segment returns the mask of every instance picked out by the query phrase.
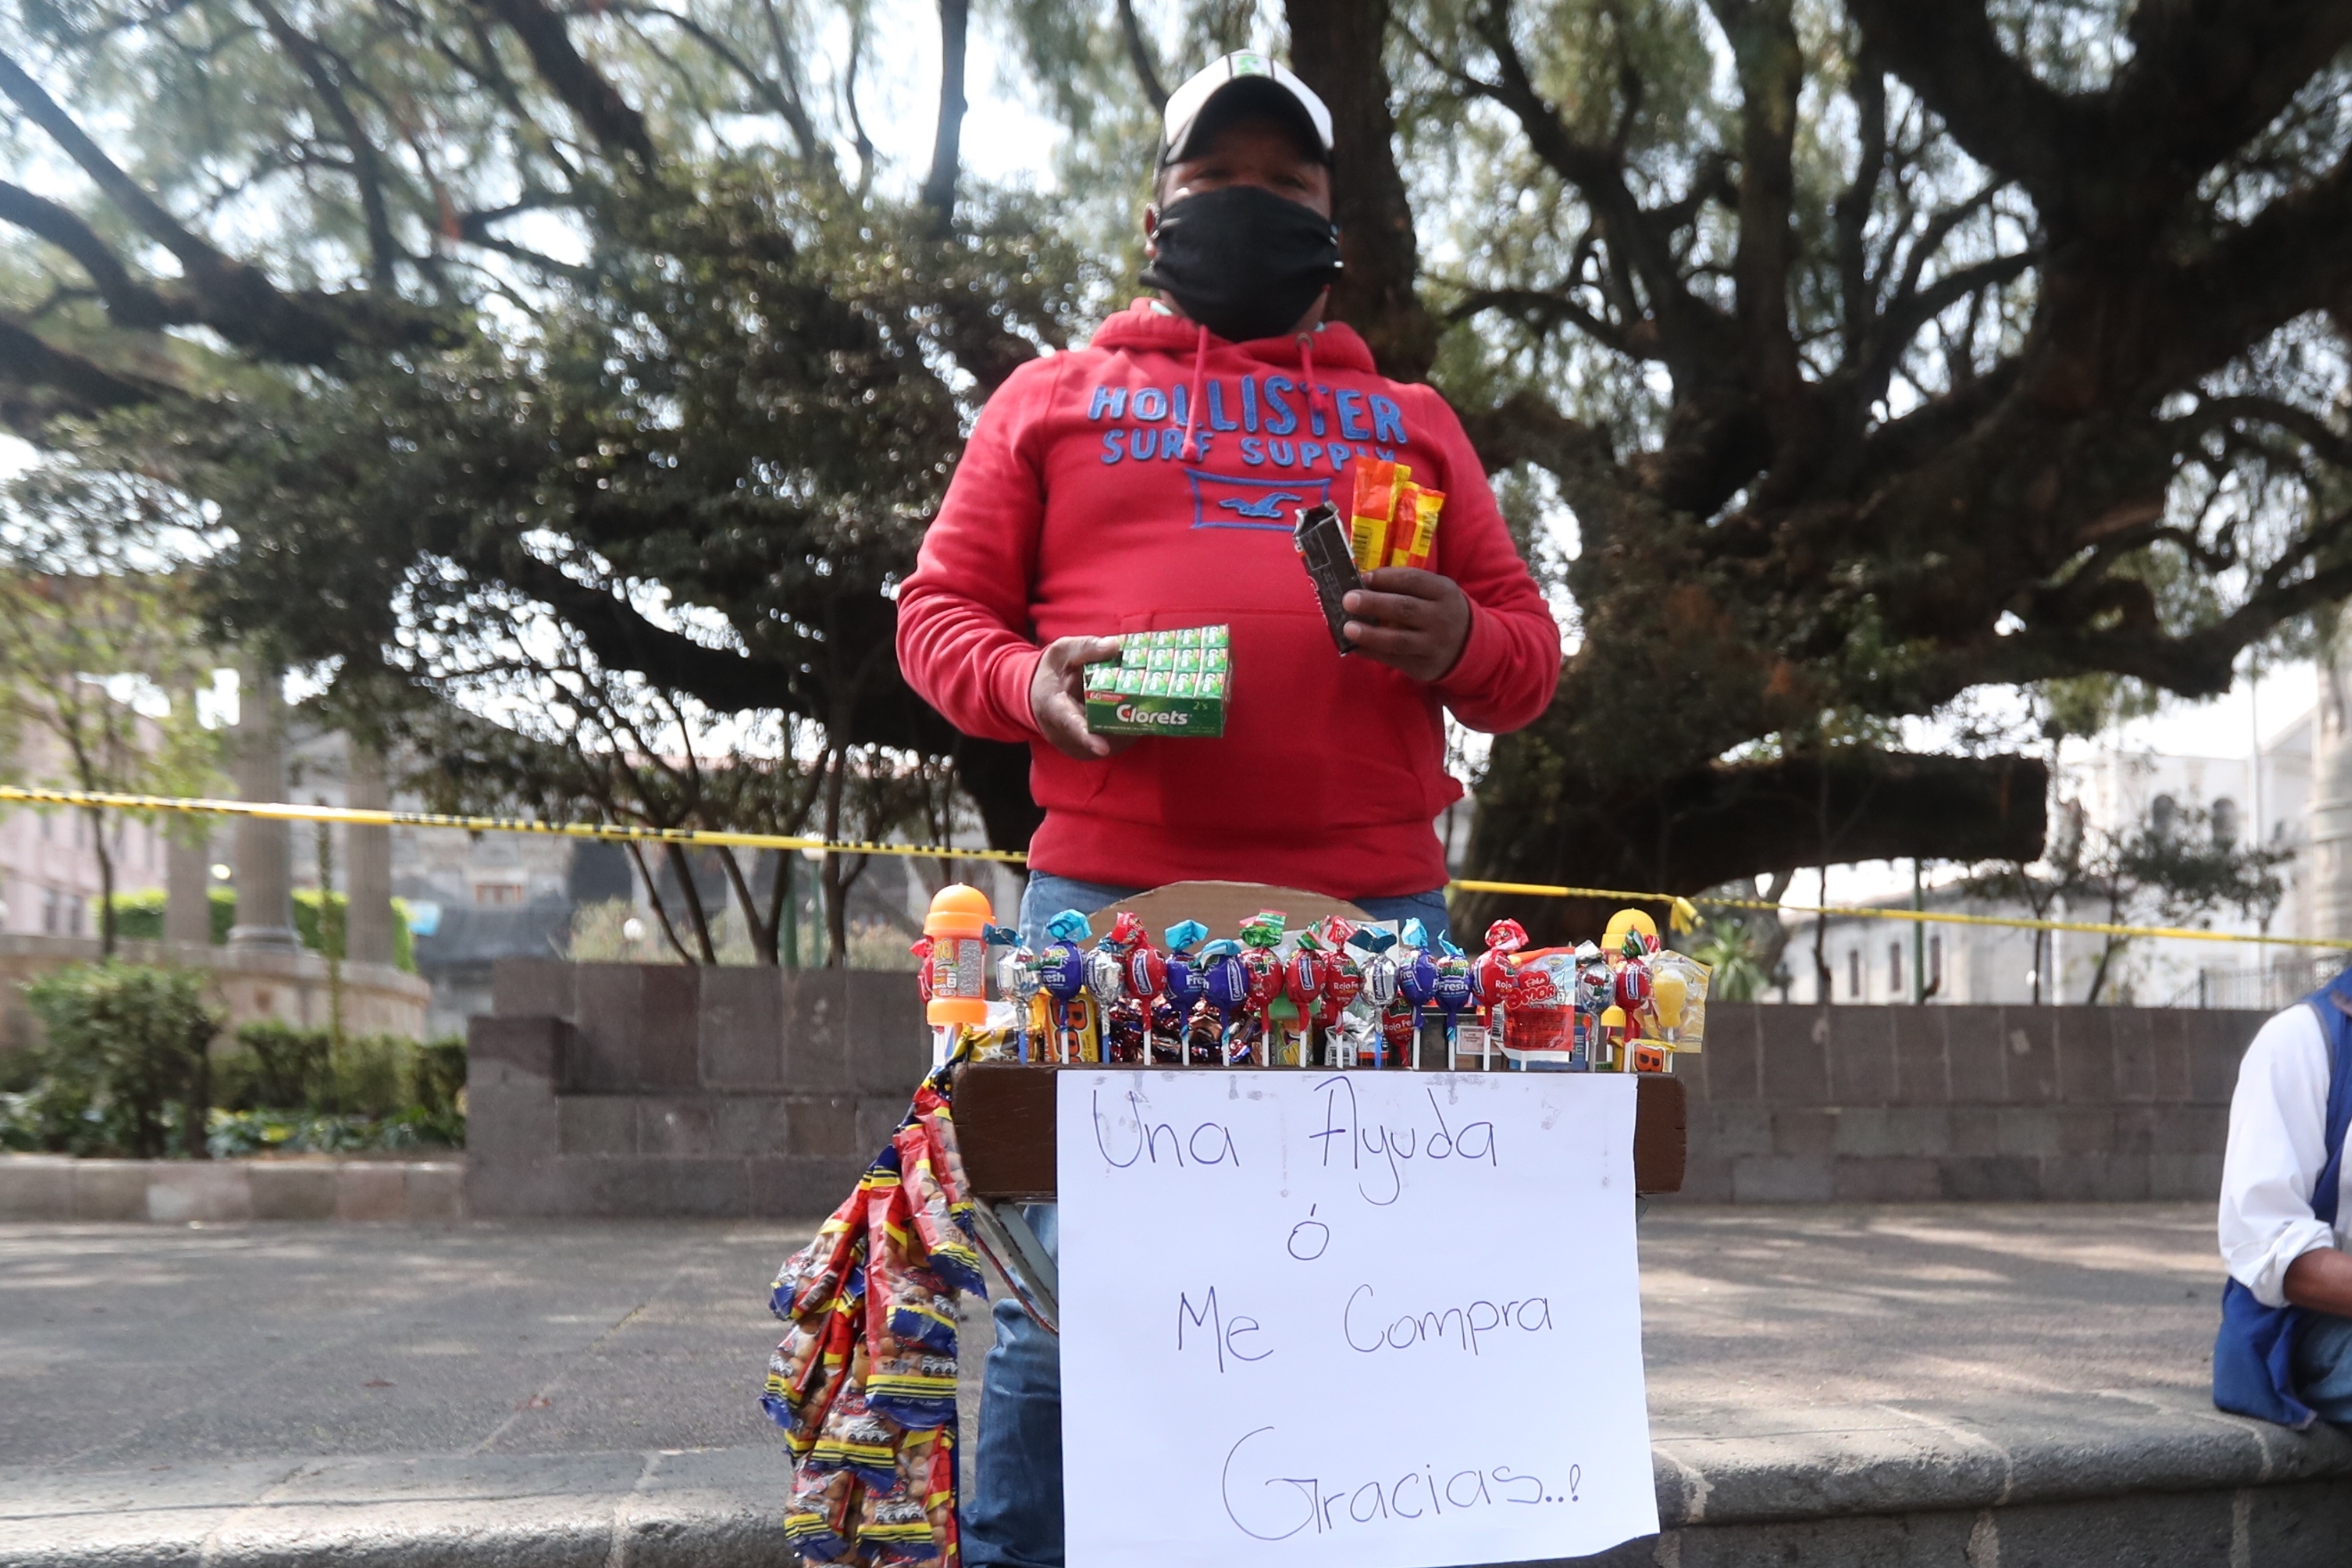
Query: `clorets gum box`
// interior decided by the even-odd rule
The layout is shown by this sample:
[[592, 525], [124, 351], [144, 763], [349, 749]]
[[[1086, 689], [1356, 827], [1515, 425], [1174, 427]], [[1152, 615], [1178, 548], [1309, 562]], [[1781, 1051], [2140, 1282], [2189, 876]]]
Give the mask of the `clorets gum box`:
[[1228, 626], [1213, 626], [1125, 633], [1120, 662], [1089, 664], [1085, 671], [1086, 715], [1088, 729], [1094, 734], [1212, 738], [1222, 737], [1232, 675]]

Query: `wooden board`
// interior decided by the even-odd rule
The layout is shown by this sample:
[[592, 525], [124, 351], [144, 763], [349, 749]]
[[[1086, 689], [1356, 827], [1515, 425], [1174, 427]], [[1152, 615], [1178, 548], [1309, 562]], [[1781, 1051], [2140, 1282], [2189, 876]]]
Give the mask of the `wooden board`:
[[[967, 1175], [977, 1196], [993, 1200], [1051, 1201], [1056, 1195], [1055, 1074], [1058, 1066], [975, 1062], [958, 1069], [953, 1113]], [[1685, 1092], [1684, 1082], [1670, 1075], [1637, 1075], [1637, 1118], [1633, 1151], [1636, 1191], [1644, 1196], [1679, 1191], [1686, 1159]], [[1136, 1068], [1089, 1066], [1088, 1071], [1132, 1071]], [[1299, 1071], [1272, 1067], [1267, 1071]]]
[[[1212, 937], [1229, 938], [1236, 935], [1243, 921], [1262, 910], [1276, 910], [1286, 915], [1287, 929], [1296, 930], [1335, 914], [1358, 922], [1369, 918], [1360, 908], [1344, 900], [1319, 894], [1250, 883], [1198, 881], [1166, 884], [1087, 914], [1103, 915], [1127, 910], [1137, 915], [1157, 943], [1166, 927], [1186, 919], [1199, 920], [1209, 927]], [[1108, 929], [1108, 921], [1096, 922], [1097, 935]]]

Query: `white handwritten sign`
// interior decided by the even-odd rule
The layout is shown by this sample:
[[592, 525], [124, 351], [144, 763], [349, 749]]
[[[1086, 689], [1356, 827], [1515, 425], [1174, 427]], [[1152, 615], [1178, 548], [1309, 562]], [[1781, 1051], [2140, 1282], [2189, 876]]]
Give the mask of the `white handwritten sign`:
[[1621, 1075], [1195, 1071], [1062, 1072], [1057, 1082], [1065, 1508], [1070, 1568], [1271, 1565], [1423, 1568], [1584, 1555], [1657, 1530], [1642, 1362], [1632, 1166], [1635, 1081]]

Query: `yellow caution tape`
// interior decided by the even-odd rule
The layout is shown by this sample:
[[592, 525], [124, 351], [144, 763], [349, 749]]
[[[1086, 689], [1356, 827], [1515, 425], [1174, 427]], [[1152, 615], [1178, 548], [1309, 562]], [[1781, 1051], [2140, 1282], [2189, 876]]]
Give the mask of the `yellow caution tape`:
[[820, 838], [733, 831], [546, 821], [527, 819], [467, 816], [382, 810], [21, 788], [0, 786], [0, 802], [245, 817], [263, 820], [522, 833], [584, 840], [814, 852], [824, 854], [877, 854], [1023, 863], [1026, 855], [1016, 852], [855, 841], [829, 841]]
[[1693, 904], [1794, 914], [2116, 936], [2352, 950], [2352, 939], [2296, 937], [2193, 929], [1972, 915], [1897, 908], [1772, 904], [1762, 900], [1660, 894], [1549, 884], [1456, 880], [1448, 886], [1471, 891], [1517, 894], [1538, 896], [1590, 898], [1669, 904], [1673, 908], [1673, 929], [1689, 930], [1697, 918]]
[[[1022, 852], [900, 844], [724, 831], [670, 829], [351, 808], [0, 786], [0, 802], [245, 817], [262, 820], [524, 833], [582, 840], [783, 850], [828, 854], [877, 854], [1023, 864], [1028, 857]], [[2202, 930], [1856, 906], [1776, 904], [1760, 900], [1459, 878], [1447, 883], [1449, 889], [1532, 896], [1600, 899], [1665, 904], [1673, 931], [1689, 931], [1700, 922], [1699, 905], [1794, 914], [2099, 935], [2352, 950], [2352, 938], [2306, 938]]]

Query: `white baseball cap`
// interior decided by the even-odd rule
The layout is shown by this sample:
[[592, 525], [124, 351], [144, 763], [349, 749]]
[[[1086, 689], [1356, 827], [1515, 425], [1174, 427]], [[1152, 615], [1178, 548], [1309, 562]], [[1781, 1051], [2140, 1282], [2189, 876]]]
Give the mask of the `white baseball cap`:
[[[1191, 144], [1205, 119], [1213, 130], [1243, 107], [1257, 108], [1292, 120], [1308, 135], [1327, 163], [1333, 153], [1332, 118], [1326, 103], [1290, 69], [1265, 55], [1253, 51], [1234, 51], [1210, 64], [1174, 90], [1167, 99], [1160, 162], [1163, 167], [1193, 153]], [[1213, 102], [1219, 112], [1213, 118], [1207, 112]]]

